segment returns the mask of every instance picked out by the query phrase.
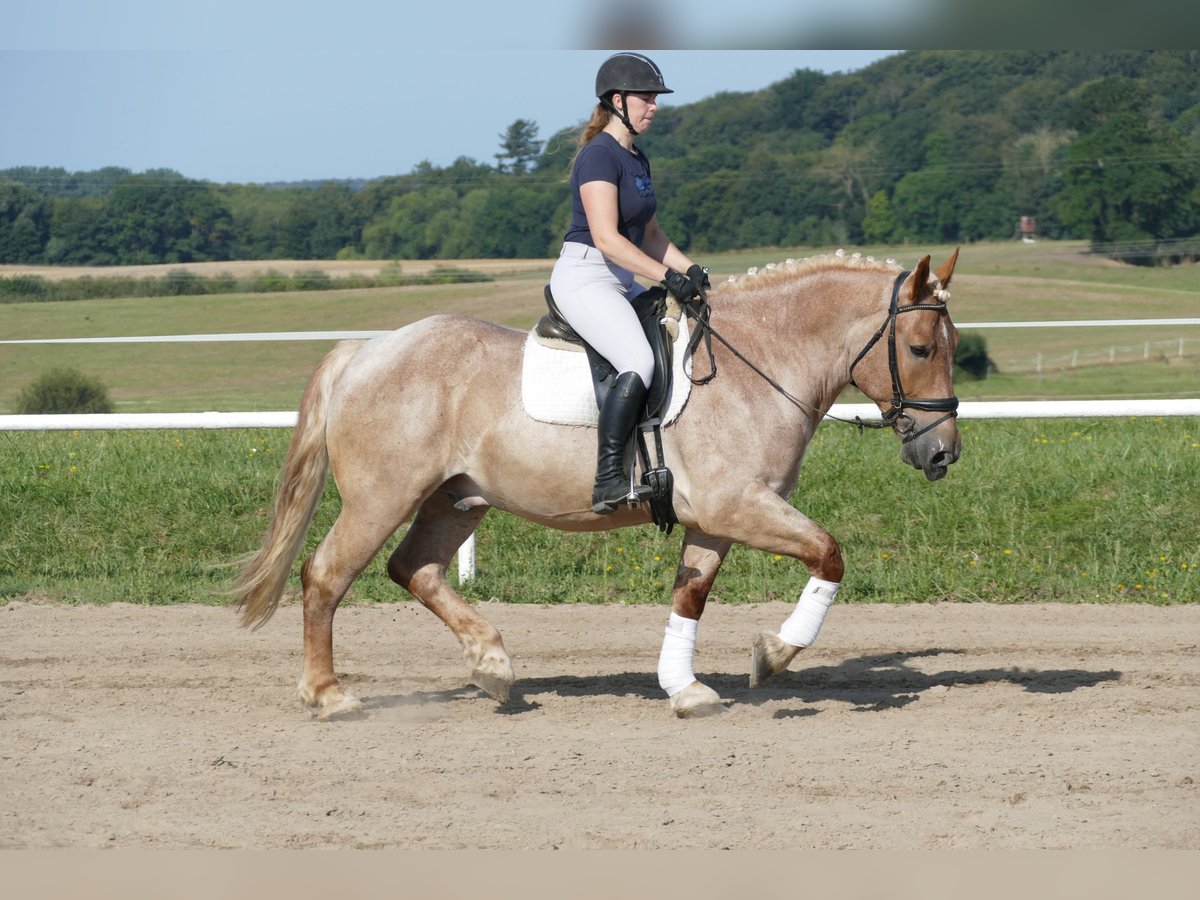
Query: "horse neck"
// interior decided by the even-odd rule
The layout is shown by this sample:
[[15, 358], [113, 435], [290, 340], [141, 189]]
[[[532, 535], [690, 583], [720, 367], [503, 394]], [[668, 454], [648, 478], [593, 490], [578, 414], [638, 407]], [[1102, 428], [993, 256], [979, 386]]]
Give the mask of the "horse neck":
[[752, 283], [732, 286], [719, 329], [728, 335], [730, 343], [752, 359], [750, 352], [770, 364], [761, 366], [765, 372], [806, 403], [826, 409], [849, 383], [851, 363], [886, 314], [888, 293], [896, 272], [831, 265], [795, 274], [781, 273], [758, 276]]

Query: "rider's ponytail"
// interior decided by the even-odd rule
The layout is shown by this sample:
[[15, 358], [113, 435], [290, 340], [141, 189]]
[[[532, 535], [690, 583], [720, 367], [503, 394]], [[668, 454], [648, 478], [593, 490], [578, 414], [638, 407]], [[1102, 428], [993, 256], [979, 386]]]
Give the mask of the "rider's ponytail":
[[611, 112], [604, 104], [598, 103], [592, 113], [591, 118], [580, 134], [576, 151], [568, 166], [565, 180], [569, 181], [575, 162], [581, 150], [606, 128], [612, 116]]

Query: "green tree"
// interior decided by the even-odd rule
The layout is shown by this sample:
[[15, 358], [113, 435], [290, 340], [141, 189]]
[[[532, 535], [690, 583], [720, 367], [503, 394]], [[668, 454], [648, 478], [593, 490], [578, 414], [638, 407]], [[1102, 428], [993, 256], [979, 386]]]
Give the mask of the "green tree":
[[60, 199], [55, 201], [51, 218], [50, 235], [45, 252], [46, 262], [57, 265], [107, 265], [116, 264], [118, 260], [109, 240], [109, 221], [105, 213], [105, 202], [98, 198]]
[[1072, 124], [1079, 133], [1067, 150], [1062, 188], [1056, 198], [1061, 219], [1080, 236], [1089, 238], [1095, 244], [1122, 242], [1151, 243], [1156, 239], [1192, 235], [1200, 225], [1196, 193], [1200, 172], [1176, 131], [1152, 121], [1150, 99], [1144, 86], [1126, 77], [1109, 77], [1085, 86], [1076, 100]]
[[439, 187], [400, 195], [391, 200], [386, 215], [370, 223], [363, 230], [364, 252], [368, 258], [428, 259], [436, 257], [441, 246], [440, 229], [448, 217], [458, 213], [459, 197], [454, 189], [447, 187]]
[[6, 179], [26, 185], [46, 198], [94, 198], [107, 196], [118, 181], [133, 175], [132, 171], [126, 168], [108, 167], [88, 172], [70, 172], [60, 167], [17, 167], [0, 171], [0, 180]]
[[259, 185], [224, 186], [221, 190], [223, 200], [231, 214], [233, 241], [230, 252], [234, 259], [273, 259], [283, 256], [282, 223], [300, 189], [284, 189]]
[[561, 239], [561, 231], [555, 227], [555, 213], [561, 191], [525, 186], [523, 182], [508, 179], [489, 188], [478, 188], [464, 197], [452, 220], [446, 221], [441, 255], [448, 257], [541, 258], [551, 255]]
[[121, 264], [203, 261], [229, 259], [231, 214], [217, 193], [206, 183], [188, 180], [172, 173], [149, 173], [125, 179], [115, 188], [104, 209], [111, 231], [109, 240]]
[[275, 217], [275, 246], [279, 249], [272, 255], [293, 259], [333, 259], [345, 248], [358, 248], [365, 219], [360, 206], [355, 203], [354, 192], [347, 183], [327, 182], [314, 188], [304, 187], [287, 191], [288, 202], [281, 215]]
[[310, 193], [309, 203], [314, 217], [314, 226], [309, 238], [307, 259], [332, 259], [344, 248], [357, 246], [361, 240], [361, 233], [365, 221], [354, 202], [353, 190], [346, 184], [326, 183]]
[[16, 183], [0, 181], [0, 263], [29, 263], [41, 261], [49, 236], [50, 204], [37, 192]]
[[892, 199], [896, 227], [893, 233], [893, 240], [951, 242], [962, 240], [960, 211], [957, 205], [962, 201], [957, 188], [944, 174], [936, 171], [919, 170], [904, 175], [896, 185]]
[[499, 171], [521, 174], [525, 173], [539, 156], [541, 152], [542, 142], [537, 139], [538, 127], [536, 122], [517, 118], [501, 136], [500, 152], [495, 154]]
[[896, 229], [896, 218], [885, 191], [881, 190], [872, 195], [868, 204], [867, 213], [862, 222], [862, 228], [865, 240], [875, 243], [886, 243], [892, 240]]

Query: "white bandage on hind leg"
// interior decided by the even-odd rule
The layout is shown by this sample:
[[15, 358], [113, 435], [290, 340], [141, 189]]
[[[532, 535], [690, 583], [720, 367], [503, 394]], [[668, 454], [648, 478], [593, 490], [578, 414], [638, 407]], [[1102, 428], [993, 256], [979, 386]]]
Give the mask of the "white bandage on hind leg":
[[840, 584], [811, 577], [800, 595], [796, 608], [782, 626], [778, 636], [785, 642], [796, 647], [808, 647], [816, 639], [829, 608], [835, 600]]
[[669, 696], [673, 696], [696, 680], [693, 671], [693, 661], [699, 621], [685, 618], [672, 611], [665, 632], [658, 667], [659, 684]]

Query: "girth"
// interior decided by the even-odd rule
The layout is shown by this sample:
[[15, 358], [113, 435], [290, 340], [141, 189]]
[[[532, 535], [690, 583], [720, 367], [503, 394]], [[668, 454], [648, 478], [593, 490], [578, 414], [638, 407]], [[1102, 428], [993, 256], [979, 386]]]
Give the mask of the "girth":
[[[661, 419], [667, 407], [673, 375], [673, 340], [667, 328], [667, 293], [664, 287], [655, 286], [644, 291], [631, 301], [647, 339], [654, 359], [654, 373], [637, 430], [637, 447], [643, 471], [643, 481], [652, 488], [650, 503], [655, 524], [668, 535], [677, 520], [672, 506], [673, 477], [665, 466], [661, 440]], [[573, 329], [556, 305], [549, 284], [543, 289], [548, 311], [538, 321], [534, 330], [539, 337], [553, 339], [581, 346], [587, 355], [598, 408], [603, 406], [604, 401], [620, 373]], [[652, 431], [655, 439], [657, 466], [652, 468], [645, 432]]]

